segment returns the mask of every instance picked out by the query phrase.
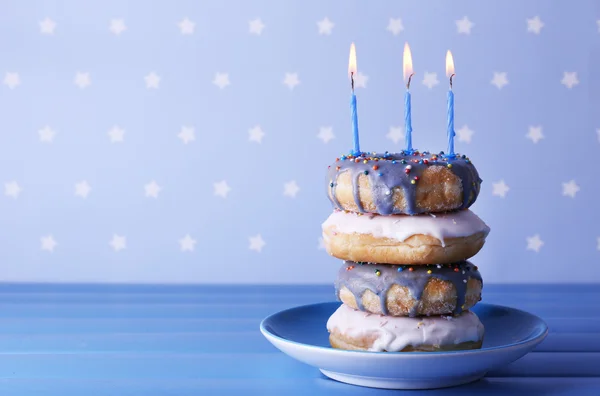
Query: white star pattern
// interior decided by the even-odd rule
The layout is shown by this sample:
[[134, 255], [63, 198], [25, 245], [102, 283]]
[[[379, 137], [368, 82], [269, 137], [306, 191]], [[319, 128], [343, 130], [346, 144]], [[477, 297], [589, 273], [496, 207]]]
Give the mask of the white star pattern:
[[183, 238], [179, 240], [180, 250], [183, 252], [192, 252], [195, 250], [195, 246], [197, 242], [196, 240], [192, 238], [189, 234], [186, 234]]
[[508, 84], [507, 73], [505, 72], [494, 72], [493, 75], [494, 73], [492, 80], [491, 79], [491, 84], [495, 86], [499, 89], [501, 89], [506, 85]]
[[535, 236], [529, 237], [526, 238], [527, 244], [527, 250], [531, 250], [536, 252], [537, 253], [539, 252], [541, 248], [544, 244], [543, 239], [542, 241], [540, 237], [537, 233]]
[[231, 189], [225, 180], [218, 182], [213, 183], [214, 193], [215, 196], [219, 196], [223, 198], [227, 198], [227, 196], [231, 190]]
[[504, 180], [500, 180], [499, 182], [496, 182], [492, 184], [493, 189], [493, 193], [491, 193], [495, 196], [498, 196], [504, 199], [506, 195], [510, 189], [508, 185], [507, 186]]
[[21, 187], [19, 185], [16, 181], [13, 181], [5, 183], [4, 188], [4, 192], [6, 196], [11, 197], [14, 199], [17, 199], [22, 191]]
[[157, 198], [162, 188], [154, 180], [144, 186], [145, 191], [145, 195], [146, 197]]
[[544, 136], [542, 130], [542, 126], [529, 126], [529, 129], [527, 134], [526, 135], [527, 138], [531, 140], [534, 144], [536, 144], [542, 139], [546, 136]]
[[249, 137], [249, 141], [258, 143], [262, 143], [262, 139], [264, 138], [265, 134], [259, 124], [248, 130]]
[[318, 240], [318, 244], [317, 246], [318, 250], [326, 250], [324, 239], [323, 237], [319, 237]]
[[181, 21], [178, 24], [180, 31], [182, 35], [190, 35], [194, 33], [195, 27], [195, 23], [190, 20], [186, 17]]
[[114, 34], [118, 36], [126, 30], [127, 28], [123, 19], [112, 19], [110, 22], [109, 30]]
[[113, 249], [116, 253], [126, 248], [126, 237], [115, 234], [114, 234], [109, 244]]
[[285, 76], [283, 82], [290, 90], [293, 90], [296, 86], [300, 84], [300, 81], [297, 73], [285, 73]]
[[538, 35], [540, 34], [541, 30], [544, 26], [544, 23], [540, 20], [539, 16], [535, 16], [534, 18], [526, 20], [527, 24], [527, 31], [535, 34]]
[[115, 125], [107, 132], [109, 139], [111, 143], [119, 143], [123, 142], [124, 138], [125, 130], [120, 127]]
[[230, 85], [229, 74], [227, 73], [223, 73], [217, 72], [213, 80], [213, 84], [222, 89]]
[[53, 35], [56, 27], [56, 23], [51, 19], [47, 17], [45, 19], [39, 22], [40, 33], [46, 35]]
[[470, 129], [466, 124], [459, 129], [455, 131], [457, 135], [460, 142], [470, 143], [473, 135], [474, 131]]
[[323, 141], [323, 143], [327, 144], [330, 141], [335, 138], [332, 127], [320, 127], [319, 132], [316, 137]]
[[55, 240], [52, 235], [49, 235], [41, 237], [40, 242], [41, 240], [41, 249], [46, 251], [53, 252], [55, 248], [58, 244]]
[[144, 77], [145, 82], [148, 89], [157, 89], [159, 88], [161, 79], [160, 76], [155, 73], [156, 72], [152, 72], [150, 73]]
[[3, 84], [7, 86], [8, 88], [13, 89], [14, 89], [21, 84], [21, 82], [19, 74], [15, 72], [6, 72], [3, 80]]
[[249, 21], [249, 32], [250, 34], [261, 35], [263, 30], [265, 26], [261, 19], [259, 18]]
[[284, 190], [283, 195], [288, 197], [295, 198], [300, 189], [295, 180], [294, 180], [284, 183]]
[[185, 144], [195, 141], [195, 131], [194, 127], [186, 126], [182, 126], [180, 131], [178, 135], [177, 135], [180, 140]]
[[564, 72], [563, 79], [562, 77], [561, 84], [562, 84], [569, 89], [571, 89], [575, 86], [579, 84], [578, 75], [577, 77], [577, 72]]
[[423, 85], [424, 85], [431, 90], [433, 87], [439, 84], [439, 80], [437, 78], [437, 73], [433, 72], [424, 72], [424, 77], [422, 81]]
[[403, 32], [404, 28], [401, 18], [390, 18], [387, 26], [386, 30], [390, 32], [395, 36], [399, 35], [402, 30]]
[[359, 70], [354, 77], [355, 87], [356, 88], [366, 88], [367, 83], [369, 78], [369, 76], [362, 74]]
[[56, 132], [47, 125], [42, 128], [42, 129], [38, 130], [38, 133], [40, 142], [47, 143], [52, 143], [56, 134]]
[[77, 72], [75, 77], [74, 80], [75, 85], [77, 85], [80, 89], [84, 89], [88, 87], [91, 83], [91, 79], [89, 73], [85, 72]]
[[333, 29], [335, 25], [332, 21], [328, 20], [330, 19], [326, 17], [324, 19], [317, 22], [318, 30], [319, 35], [331, 35]]
[[575, 198], [576, 194], [580, 191], [580, 187], [576, 184], [575, 180], [570, 180], [569, 182], [563, 183], [562, 184], [562, 195], [564, 196], [568, 196], [572, 198]]
[[457, 28], [457, 32], [460, 34], [464, 34], [469, 35], [471, 34], [471, 30], [475, 24], [469, 20], [467, 16], [465, 16], [461, 19], [455, 21]]
[[265, 242], [260, 234], [251, 237], [249, 237], [249, 249], [257, 252], [260, 253], [266, 244], [266, 242]]
[[75, 184], [75, 195], [81, 197], [85, 199], [88, 196], [91, 191], [91, 186], [87, 183], [88, 182], [84, 180]]
[[405, 138], [405, 134], [402, 128], [400, 127], [390, 126], [388, 133], [386, 135], [387, 138], [391, 140], [394, 144], [397, 144], [401, 140]]

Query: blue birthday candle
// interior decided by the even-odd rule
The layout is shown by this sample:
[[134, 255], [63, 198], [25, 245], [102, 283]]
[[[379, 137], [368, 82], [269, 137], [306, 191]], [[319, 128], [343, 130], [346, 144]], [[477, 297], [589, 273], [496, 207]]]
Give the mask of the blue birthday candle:
[[404, 105], [405, 125], [405, 136], [406, 150], [411, 154], [413, 150], [412, 143], [412, 128], [411, 105], [410, 85], [413, 74], [412, 57], [409, 45], [405, 42], [403, 57], [403, 78], [406, 82], [406, 89]]
[[360, 155], [359, 137], [358, 124], [357, 105], [357, 101], [356, 96], [354, 92], [354, 76], [357, 71], [356, 52], [354, 42], [351, 45], [349, 60], [349, 66], [348, 70], [351, 81], [351, 98], [350, 102], [352, 123], [353, 139], [354, 146], [353, 153], [355, 155]]
[[446, 73], [449, 78], [450, 86], [448, 93], [447, 100], [447, 127], [448, 149], [447, 155], [454, 158], [454, 138], [455, 134], [454, 125], [454, 95], [452, 90], [453, 78], [455, 74], [453, 57], [450, 51], [448, 49], [446, 56]]

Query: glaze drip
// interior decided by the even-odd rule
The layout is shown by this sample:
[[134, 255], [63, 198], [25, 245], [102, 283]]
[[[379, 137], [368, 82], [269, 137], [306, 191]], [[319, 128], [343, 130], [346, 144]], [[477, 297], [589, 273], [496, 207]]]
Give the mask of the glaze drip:
[[[376, 212], [383, 215], [396, 214], [412, 214], [426, 213], [426, 209], [417, 208], [416, 195], [419, 179], [427, 168], [431, 166], [441, 166], [445, 167], [458, 177], [462, 183], [463, 199], [462, 206], [453, 209], [466, 209], [474, 203], [479, 193], [481, 180], [475, 167], [466, 156], [457, 154], [453, 156], [446, 155], [442, 152], [435, 154], [425, 151], [414, 150], [410, 152], [404, 150], [399, 153], [362, 153], [358, 156], [348, 155], [341, 156], [328, 170], [328, 176], [330, 192], [329, 198], [335, 208], [344, 210], [336, 196], [337, 177], [342, 173], [349, 172], [352, 183], [354, 200], [359, 212], [365, 213], [360, 200], [358, 179], [362, 174], [368, 177]], [[401, 189], [405, 198], [406, 206], [404, 211], [394, 207], [394, 189]]]
[[[463, 311], [462, 307], [465, 302], [468, 279], [475, 279], [482, 281], [481, 275], [475, 266], [467, 260], [455, 264], [445, 265], [419, 265], [413, 266], [382, 264], [360, 263], [345, 261], [339, 270], [338, 277], [335, 283], [336, 295], [339, 301], [340, 289], [344, 286], [354, 295], [358, 308], [363, 312], [362, 295], [368, 289], [379, 297], [382, 311], [384, 315], [388, 315], [387, 304], [387, 294], [390, 288], [395, 284], [401, 287], [407, 287], [414, 299], [420, 300], [428, 280], [434, 278], [450, 282], [454, 285], [457, 296], [457, 302], [453, 314], [458, 314]], [[409, 317], [415, 317], [419, 304], [415, 304], [409, 313]], [[430, 269], [432, 274], [427, 274]]]

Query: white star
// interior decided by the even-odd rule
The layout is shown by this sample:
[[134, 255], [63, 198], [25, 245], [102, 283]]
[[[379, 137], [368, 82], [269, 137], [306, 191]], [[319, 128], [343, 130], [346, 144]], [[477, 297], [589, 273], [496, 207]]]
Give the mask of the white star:
[[154, 180], [144, 186], [145, 192], [145, 196], [147, 197], [158, 198], [158, 194], [162, 189]]
[[563, 79], [562, 77], [561, 83], [570, 89], [576, 85], [580, 84], [579, 83], [577, 72], [564, 72]]
[[4, 188], [5, 195], [12, 198], [17, 199], [19, 196], [22, 190], [21, 188], [16, 181], [13, 181], [5, 183]]
[[253, 20], [249, 21], [249, 33], [257, 35], [261, 35], [262, 31], [265, 27], [263, 23], [260, 18], [258, 18]]
[[39, 22], [40, 31], [42, 34], [49, 35], [53, 35], [55, 30], [56, 24], [54, 21], [47, 17], [44, 20]]
[[123, 142], [125, 130], [115, 125], [110, 129], [107, 133], [112, 144], [113, 143], [118, 143]]
[[292, 198], [295, 198], [300, 189], [295, 180], [294, 180], [284, 183], [284, 190], [283, 194], [284, 196], [288, 196]]
[[529, 126], [529, 129], [527, 135], [526, 133], [526, 137], [536, 144], [542, 139], [546, 136], [544, 136], [542, 130], [542, 126]]
[[54, 240], [54, 239], [52, 235], [47, 235], [49, 236], [45, 236], [41, 237], [41, 248], [42, 250], [46, 250], [50, 252], [53, 252], [55, 247], [59, 244]]
[[195, 250], [195, 246], [197, 242], [196, 240], [192, 238], [189, 234], [186, 234], [185, 237], [179, 240], [180, 248], [182, 252], [189, 251], [191, 252]]
[[327, 144], [330, 141], [335, 138], [332, 127], [320, 127], [319, 132], [316, 136], [323, 141], [323, 143]]
[[367, 83], [369, 78], [369, 76], [362, 74], [359, 70], [354, 77], [355, 87], [356, 88], [366, 88]]
[[52, 142], [56, 134], [57, 133], [53, 130], [47, 125], [38, 131], [39, 138], [41, 142], [50, 143]]
[[317, 246], [318, 250], [324, 250], [326, 249], [324, 239], [323, 237], [319, 237], [318, 240], [318, 244]]
[[563, 191], [562, 192], [563, 196], [569, 196], [574, 199], [578, 191], [580, 191], [580, 187], [576, 184], [575, 180], [570, 180], [569, 182], [563, 183], [562, 182], [562, 187]]
[[458, 140], [462, 142], [470, 143], [473, 135], [474, 131], [470, 130], [468, 126], [464, 124], [464, 126], [457, 130], [456, 129], [456, 133], [458, 136]]
[[537, 252], [535, 253], [539, 252], [544, 243], [538, 234], [535, 235], [531, 237], [526, 237], [527, 243], [527, 250], [531, 250]]
[[181, 139], [184, 144], [187, 144], [195, 140], [195, 131], [194, 127], [184, 126], [183, 127], [182, 125], [180, 133], [176, 136]]
[[248, 130], [249, 137], [249, 141], [253, 141], [258, 143], [262, 143], [262, 140], [265, 135], [260, 126], [261, 125], [257, 125], [252, 128]]
[[123, 19], [112, 19], [110, 22], [109, 30], [116, 35], [119, 35], [127, 29]]
[[7, 86], [11, 89], [13, 89], [17, 87], [21, 83], [20, 78], [18, 73], [14, 72], [6, 72], [4, 77], [3, 84]]
[[126, 248], [126, 237], [124, 236], [120, 236], [116, 234], [114, 234], [111, 241], [110, 240], [109, 245], [113, 248], [115, 252], [117, 252]]
[[225, 180], [221, 180], [223, 181], [213, 183], [214, 193], [215, 196], [219, 196], [223, 198], [227, 198], [228, 193], [232, 190], [231, 189]]
[[74, 80], [75, 85], [77, 85], [80, 89], [84, 89], [90, 85], [91, 81], [89, 73], [77, 72], [75, 77]]
[[498, 182], [496, 182], [492, 184], [493, 190], [493, 195], [498, 196], [504, 199], [507, 193], [510, 189], [508, 185], [507, 186], [503, 179]]
[[266, 242], [265, 242], [260, 234], [251, 237], [249, 237], [249, 249], [260, 253], [265, 245], [266, 245]]
[[160, 80], [161, 80], [160, 76], [155, 73], [156, 72], [152, 72], [150, 73], [144, 77], [146, 85], [147, 88], [152, 89], [158, 89], [160, 84]]
[[597, 237], [597, 250], [600, 251], [600, 237]]
[[319, 35], [331, 35], [332, 31], [333, 27], [334, 29], [335, 24], [326, 17], [322, 20], [317, 22], [319, 33]]
[[84, 180], [75, 184], [75, 195], [80, 197], [85, 198], [87, 197], [91, 190], [91, 186]]
[[505, 72], [496, 72], [492, 73], [494, 74], [492, 81], [491, 79], [491, 84], [494, 85], [499, 89], [508, 84], [507, 73]]
[[535, 16], [535, 17], [531, 19], [527, 19], [527, 31], [533, 33], [537, 35], [540, 34], [541, 30], [544, 26], [544, 23], [540, 20], [539, 16]]
[[422, 81], [422, 83], [430, 89], [439, 84], [439, 80], [437, 78], [437, 73], [433, 72], [432, 73], [428, 72], [424, 72], [424, 77]]
[[283, 84], [287, 85], [290, 90], [294, 90], [295, 86], [300, 84], [300, 81], [297, 73], [285, 73], [285, 77], [283, 81]]
[[396, 144], [401, 140], [405, 138], [405, 134], [402, 128], [400, 127], [390, 126], [389, 131], [385, 136]]
[[230, 85], [229, 77], [228, 73], [221, 73], [217, 72], [213, 81], [213, 83], [221, 89], [223, 89], [229, 85]]
[[404, 30], [403, 24], [401, 18], [390, 18], [386, 29], [390, 32], [395, 36], [399, 34], [400, 32]]
[[465, 34], [469, 35], [471, 32], [471, 30], [474, 25], [474, 23], [469, 20], [467, 16], [464, 16], [461, 20], [457, 20], [455, 21], [457, 28], [457, 32], [460, 34]]
[[190, 35], [194, 33], [195, 25], [195, 23], [190, 20], [186, 17], [181, 21], [178, 24], [179, 27], [182, 35]]

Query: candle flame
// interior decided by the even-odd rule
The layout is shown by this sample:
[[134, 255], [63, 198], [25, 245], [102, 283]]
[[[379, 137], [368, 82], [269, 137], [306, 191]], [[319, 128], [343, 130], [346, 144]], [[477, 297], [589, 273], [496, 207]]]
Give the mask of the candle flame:
[[408, 81], [413, 74], [412, 56], [411, 53], [408, 43], [405, 43], [403, 55], [403, 78], [408, 84]]
[[349, 64], [348, 69], [349, 77], [352, 78], [352, 75], [357, 73], [356, 49], [354, 43], [351, 44], [349, 59]]
[[455, 71], [453, 58], [452, 54], [450, 50], [448, 50], [446, 56], [446, 74], [449, 78], [455, 74]]

